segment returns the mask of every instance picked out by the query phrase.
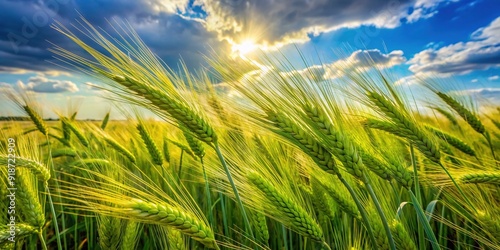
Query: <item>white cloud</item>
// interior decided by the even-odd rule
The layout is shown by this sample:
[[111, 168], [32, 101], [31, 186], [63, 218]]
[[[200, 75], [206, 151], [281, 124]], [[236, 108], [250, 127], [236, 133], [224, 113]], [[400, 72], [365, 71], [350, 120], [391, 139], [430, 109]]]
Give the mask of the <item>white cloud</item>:
[[408, 63], [412, 66], [408, 68], [413, 72], [424, 72], [433, 73], [439, 75], [464, 74], [469, 73], [475, 70], [485, 70], [494, 67], [500, 66], [500, 17], [491, 22], [488, 26], [479, 29], [472, 33], [470, 41], [466, 42], [461, 42], [438, 48], [429, 48], [416, 54]]
[[331, 79], [341, 77], [345, 74], [341, 71], [353, 68], [360, 70], [368, 70], [376, 67], [380, 69], [387, 68], [404, 63], [407, 59], [403, 56], [403, 52], [399, 50], [395, 50], [389, 53], [385, 54], [375, 48], [370, 50], [359, 50], [355, 51], [349, 56], [343, 59], [321, 65], [314, 65], [304, 69], [281, 73], [285, 76], [292, 76], [296, 74], [308, 79], [311, 79], [315, 81], [319, 81], [327, 79]]
[[472, 79], [471, 82], [474, 83], [478, 82], [478, 79]]
[[406, 59], [403, 55], [403, 51], [399, 50], [394, 50], [387, 54], [383, 54], [380, 50], [376, 49], [370, 50], [358, 50], [354, 52], [348, 57], [334, 62], [326, 65], [325, 78], [333, 78], [342, 76], [342, 73], [337, 69], [355, 68], [358, 70], [367, 70], [374, 67], [383, 68], [387, 68], [404, 63]]
[[25, 84], [19, 80], [18, 84], [21, 88], [35, 92], [44, 93], [52, 93], [71, 92], [75, 92], [79, 91], [79, 90], [75, 83], [65, 80], [61, 80], [49, 79], [41, 75], [37, 75], [39, 76], [29, 77], [27, 84]]
[[251, 39], [263, 48], [276, 48], [294, 42], [303, 42], [308, 41], [311, 35], [315, 36], [322, 33], [343, 28], [355, 28], [364, 25], [380, 28], [395, 28], [403, 22], [413, 22], [430, 17], [437, 13], [436, 9], [440, 4], [455, 1], [453, 0], [401, 0], [397, 1], [375, 0], [355, 0], [351, 1], [339, 0], [307, 0], [276, 1], [262, 0], [247, 1], [241, 0], [194, 0], [194, 6], [200, 6], [207, 14], [203, 21], [206, 29], [217, 33], [220, 39], [226, 40], [233, 44], [238, 44], [247, 39]]
[[500, 79], [499, 78], [499, 76], [497, 75], [489, 77], [488, 76], [488, 80], [493, 81]]
[[484, 100], [495, 103], [500, 104], [500, 88], [479, 88], [475, 89], [469, 89], [455, 92], [456, 94], [466, 96], [472, 96], [477, 97], [479, 101]]

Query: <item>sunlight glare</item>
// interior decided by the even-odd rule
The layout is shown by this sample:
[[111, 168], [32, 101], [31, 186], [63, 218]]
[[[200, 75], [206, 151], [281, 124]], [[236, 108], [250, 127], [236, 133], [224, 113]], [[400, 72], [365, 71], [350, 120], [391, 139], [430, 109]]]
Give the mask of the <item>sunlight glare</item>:
[[255, 50], [258, 46], [251, 40], [246, 40], [241, 43], [237, 44], [234, 44], [232, 47], [232, 51], [235, 52], [239, 53], [240, 55], [244, 55], [249, 53]]

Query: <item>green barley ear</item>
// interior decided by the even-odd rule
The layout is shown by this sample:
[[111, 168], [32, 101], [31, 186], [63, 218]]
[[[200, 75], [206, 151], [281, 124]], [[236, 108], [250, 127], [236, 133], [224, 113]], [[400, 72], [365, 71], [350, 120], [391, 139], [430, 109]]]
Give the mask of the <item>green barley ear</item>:
[[276, 209], [290, 220], [290, 227], [298, 233], [319, 242], [323, 242], [323, 234], [321, 228], [309, 213], [291, 199], [277, 190], [273, 185], [258, 174], [254, 172], [247, 173], [248, 180], [258, 189], [265, 194], [265, 196], [273, 206]]
[[23, 108], [40, 132], [45, 135], [48, 135], [48, 131], [47, 127], [45, 123], [39, 114], [33, 109], [29, 106], [25, 105], [27, 106], [23, 106]]
[[167, 139], [168, 141], [176, 146], [192, 157], [195, 158], [196, 158], [196, 155], [191, 151], [189, 147], [183, 144], [176, 141], [175, 141], [168, 139]]
[[416, 250], [418, 249], [407, 230], [405, 228], [402, 224], [402, 223], [396, 220], [392, 220], [394, 221], [390, 224], [391, 231], [394, 237], [396, 244], [397, 248], [403, 250]]
[[168, 140], [169, 139], [165, 138], [163, 140], [163, 155], [165, 159], [166, 162], [170, 162], [170, 154], [168, 144]]
[[152, 223], [168, 226], [176, 229], [189, 236], [193, 239], [201, 243], [210, 248], [215, 248], [215, 239], [212, 230], [203, 222], [185, 212], [166, 204], [158, 204], [137, 199], [133, 199], [129, 203], [124, 206], [126, 214], [131, 217]]
[[255, 230], [256, 238], [259, 242], [264, 244], [267, 245], [270, 237], [266, 219], [266, 216], [261, 212], [256, 211], [258, 212], [253, 213], [252, 219]]
[[394, 135], [399, 137], [403, 137], [404, 138], [409, 132], [400, 127], [394, 125], [394, 124], [376, 119], [371, 118], [367, 118], [363, 123], [363, 125], [371, 129], [375, 129], [383, 131]]
[[414, 180], [414, 171], [409, 168], [404, 166], [401, 162], [397, 162], [393, 160], [389, 162], [389, 169], [391, 173], [393, 178], [402, 186], [409, 190], [413, 186]]
[[61, 124], [63, 135], [63, 139], [66, 141], [70, 141], [71, 137], [71, 130], [67, 123], [62, 120], [61, 119]]
[[357, 219], [361, 219], [361, 215], [356, 205], [350, 197], [348, 192], [343, 186], [339, 185], [334, 185], [331, 183], [322, 181], [315, 177], [312, 179], [313, 185], [321, 185], [329, 196], [336, 202], [341, 210], [352, 217]]
[[361, 157], [364, 165], [371, 171], [377, 175], [381, 178], [389, 181], [392, 179], [390, 170], [387, 166], [387, 165], [382, 162], [373, 155], [364, 150], [360, 149], [359, 150]]
[[[34, 234], [38, 233], [38, 229], [32, 226], [25, 223], [16, 223], [15, 230], [16, 241], [17, 241], [24, 237]], [[8, 238], [12, 236], [11, 233], [10, 227], [7, 225], [0, 225], [0, 248], [5, 246], [12, 241], [8, 240], [10, 239]]]
[[170, 250], [185, 250], [187, 249], [184, 242], [184, 238], [179, 230], [173, 229], [169, 229], [167, 233], [168, 245]]
[[367, 95], [372, 104], [374, 104], [379, 110], [382, 113], [389, 117], [390, 120], [394, 123], [394, 127], [396, 127], [400, 130], [399, 134], [410, 140], [411, 142], [415, 144], [416, 148], [421, 152], [429, 159], [434, 162], [438, 164], [440, 163], [440, 153], [438, 145], [433, 141], [431, 139], [415, 122], [408, 118], [406, 114], [402, 112], [390, 101], [379, 93], [371, 91], [369, 91]]
[[100, 126], [103, 131], [106, 127], [109, 121], [110, 116], [110, 112], [108, 112], [105, 116]]
[[435, 94], [439, 96], [443, 101], [460, 115], [474, 130], [481, 134], [485, 134], [486, 131], [484, 126], [477, 116], [470, 111], [470, 110], [466, 108], [459, 102], [455, 99], [449, 95], [439, 91], [435, 91]]
[[496, 172], [484, 172], [480, 173], [469, 173], [459, 178], [459, 181], [465, 184], [489, 184], [496, 185], [500, 186], [500, 173]]
[[77, 112], [73, 112], [73, 113], [69, 119], [72, 121], [75, 121], [76, 115], [77, 117], [78, 112], [76, 111]]
[[318, 210], [328, 217], [333, 220], [336, 216], [335, 215], [335, 210], [336, 210], [333, 204], [332, 203], [334, 202], [332, 198], [328, 195], [326, 190], [324, 189], [316, 178], [312, 178], [311, 181], [312, 190], [312, 194], [311, 196], [313, 200], [313, 201], [318, 208]]
[[266, 112], [268, 116], [267, 119], [274, 123], [275, 133], [283, 136], [289, 140], [301, 149], [305, 153], [310, 156], [319, 167], [323, 170], [330, 173], [338, 173], [339, 171], [336, 165], [335, 160], [330, 152], [324, 147], [314, 138], [310, 135], [304, 130], [297, 123], [280, 113], [276, 113], [270, 110]]
[[[38, 177], [39, 180], [43, 182], [47, 182], [50, 178], [51, 176], [50, 171], [43, 163], [33, 160], [21, 157], [16, 157], [15, 159], [15, 163], [14, 163], [16, 167], [21, 167], [25, 168], [31, 172]], [[13, 162], [9, 161], [9, 157], [5, 155], [0, 155], [0, 164], [3, 166], [8, 164]]]
[[493, 217], [488, 213], [483, 211], [479, 211], [477, 212], [476, 213], [476, 218], [480, 225], [483, 230], [487, 232], [491, 235], [492, 238], [497, 240], [500, 239], [500, 221], [498, 217], [499, 216]]
[[139, 123], [136, 127], [148, 151], [151, 157], [153, 163], [157, 165], [162, 165], [163, 163], [163, 157], [161, 152], [152, 138], [142, 123]]
[[494, 124], [496, 128], [500, 130], [500, 121], [494, 119], [490, 117], [490, 119], [489, 117], [490, 121]]
[[453, 125], [458, 125], [458, 122], [455, 116], [449, 112], [439, 107], [433, 107], [431, 108], [435, 110], [443, 116], [447, 118], [451, 123]]
[[135, 249], [136, 249], [139, 239], [139, 235], [140, 227], [139, 223], [137, 223], [133, 221], [127, 221], [122, 236], [121, 244], [120, 245], [120, 249], [124, 250]]
[[81, 132], [79, 128], [77, 128], [75, 124], [69, 119], [65, 117], [60, 117], [61, 121], [67, 125], [68, 127], [78, 139], [81, 143], [83, 145], [86, 147], [90, 146], [89, 145], [89, 142], [82, 132]]
[[38, 190], [35, 190], [35, 185], [31, 180], [28, 172], [23, 172], [19, 171], [16, 176], [17, 178], [16, 180], [18, 187], [16, 194], [20, 210], [20, 212], [24, 217], [25, 222], [32, 226], [40, 229], [44, 226], [45, 222], [45, 214], [43, 209], [40, 203], [38, 195]]
[[118, 249], [120, 241], [120, 237], [121, 223], [120, 219], [107, 216], [99, 216], [97, 222], [98, 222], [98, 226], [99, 244], [102, 249]]
[[[376, 242], [376, 249], [383, 250], [388, 250], [390, 249], [389, 244], [388, 237], [387, 237], [382, 223], [381, 222], [378, 218], [374, 216], [369, 216], [370, 224], [372, 227]], [[374, 213], [374, 211], [371, 212]]]
[[436, 128], [430, 126], [426, 126], [427, 129], [433, 133], [438, 136], [438, 137], [462, 152], [471, 156], [476, 156], [476, 154], [474, 150], [468, 145], [464, 142], [458, 138], [451, 135]]
[[120, 144], [110, 137], [106, 136], [103, 137], [103, 138], [111, 147], [124, 156], [131, 162], [134, 163], [136, 162], [136, 158], [135, 157], [130, 151]]
[[197, 139], [191, 135], [189, 131], [188, 132], [186, 128], [181, 127], [184, 136], [188, 144], [192, 151], [199, 159], [203, 159], [203, 158], [205, 155], [205, 150], [203, 144]]
[[363, 164], [361, 154], [358, 147], [353, 142], [346, 134], [339, 131], [328, 118], [327, 114], [319, 107], [311, 105], [304, 105], [303, 108], [308, 117], [322, 133], [322, 135], [326, 135], [328, 144], [331, 148], [333, 155], [341, 161], [349, 173], [361, 180], [365, 179], [364, 173], [365, 167]]
[[209, 125], [207, 121], [199, 115], [186, 104], [172, 98], [163, 92], [156, 88], [140, 82], [130, 77], [115, 76], [111, 78], [116, 82], [129, 89], [136, 95], [142, 96], [160, 109], [168, 113], [182, 125], [186, 127], [202, 141], [206, 142], [210, 145], [214, 145], [217, 141], [217, 137], [213, 128]]

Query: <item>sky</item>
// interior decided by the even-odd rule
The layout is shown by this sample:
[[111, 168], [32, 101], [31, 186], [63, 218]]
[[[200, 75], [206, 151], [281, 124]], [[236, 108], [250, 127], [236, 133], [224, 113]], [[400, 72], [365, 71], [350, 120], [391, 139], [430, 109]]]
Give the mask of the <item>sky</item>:
[[[214, 52], [245, 60], [257, 60], [257, 54], [264, 53], [272, 56], [285, 55], [299, 72], [308, 66], [317, 69], [321, 66], [321, 74], [325, 79], [339, 77], [335, 67], [348, 61], [356, 67], [376, 66], [398, 74], [397, 85], [418, 85], [417, 79], [450, 79], [457, 83], [460, 93], [474, 95], [489, 102], [500, 104], [500, 16], [498, 0], [280, 0], [32, 0], [0, 0], [0, 89], [18, 89], [34, 93], [38, 102], [42, 104], [44, 117], [56, 117], [56, 113], [69, 112], [73, 109], [79, 108], [78, 119], [101, 119], [110, 109], [111, 105], [92, 84], [100, 84], [98, 80], [61, 67], [48, 49], [55, 44], [73, 51], [79, 51], [78, 47], [50, 26], [55, 20], [69, 27], [78, 21], [80, 14], [93, 25], [111, 33], [113, 20], [128, 22], [144, 41], [169, 67], [177, 68], [181, 59], [190, 70], [198, 70], [207, 66], [204, 56]], [[0, 116], [20, 114], [5, 97], [0, 96]], [[304, 65], [297, 51], [308, 57], [308, 65]]]

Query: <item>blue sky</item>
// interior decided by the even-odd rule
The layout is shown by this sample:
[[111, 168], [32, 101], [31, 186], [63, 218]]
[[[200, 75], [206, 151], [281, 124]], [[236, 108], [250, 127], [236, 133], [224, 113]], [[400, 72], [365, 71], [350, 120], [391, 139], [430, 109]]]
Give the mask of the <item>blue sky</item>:
[[[150, 48], [170, 66], [175, 68], [181, 57], [190, 69], [199, 69], [206, 66], [202, 54], [209, 54], [211, 50], [246, 60], [257, 60], [257, 54], [263, 52], [274, 55], [282, 53], [289, 58], [298, 70], [305, 67], [297, 54], [296, 47], [311, 60], [309, 66], [323, 64], [325, 78], [337, 77], [334, 68], [348, 58], [357, 67], [365, 67], [366, 56], [370, 56], [378, 66], [397, 73], [400, 77], [398, 84], [414, 85], [416, 78], [434, 78], [453, 79], [465, 93], [473, 94], [488, 101], [500, 104], [500, 17], [497, 0], [361, 0], [345, 1], [305, 0], [279, 1], [257, 0], [252, 1], [238, 0], [215, 1], [209, 0], [0, 0], [0, 63], [0, 89], [20, 88], [35, 93], [39, 102], [43, 103], [44, 117], [55, 117], [55, 112], [66, 112], [68, 105], [82, 104], [78, 118], [102, 118], [110, 108], [111, 104], [99, 96], [101, 92], [89, 87], [85, 83], [100, 84], [97, 80], [62, 68], [52, 63], [52, 55], [47, 49], [51, 47], [49, 41], [78, 52], [77, 47], [50, 27], [53, 19], [67, 25], [75, 23], [79, 12], [94, 25], [110, 32], [111, 28], [107, 20], [115, 18], [128, 21]], [[4, 97], [0, 97], [0, 116], [17, 114]]]

